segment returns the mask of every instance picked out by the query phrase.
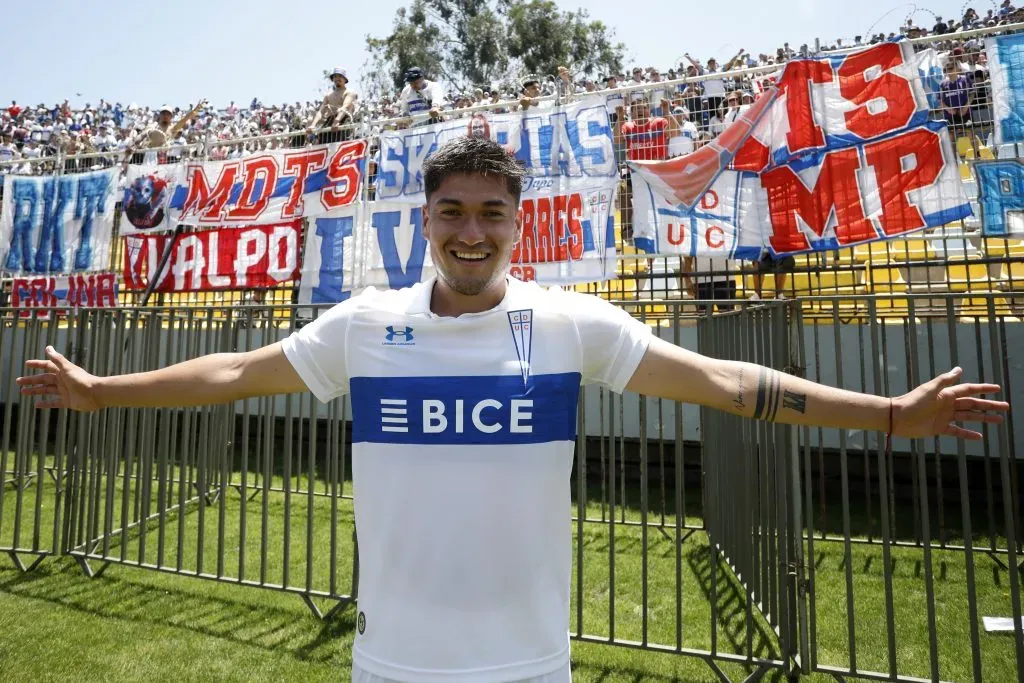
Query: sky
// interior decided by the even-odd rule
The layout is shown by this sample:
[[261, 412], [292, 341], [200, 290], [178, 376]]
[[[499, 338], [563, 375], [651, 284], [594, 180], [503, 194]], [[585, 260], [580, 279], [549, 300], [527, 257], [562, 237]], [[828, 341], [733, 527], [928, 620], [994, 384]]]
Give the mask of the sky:
[[[166, 103], [183, 106], [204, 97], [217, 107], [246, 103], [255, 97], [268, 104], [316, 98], [326, 88], [322, 73], [337, 66], [347, 69], [356, 89], [366, 57], [365, 35], [387, 36], [397, 8], [408, 4], [408, 0], [289, 0], [280, 3], [263, 0], [176, 0], [165, 3], [112, 0], [51, 0], [47, 2], [4, 3], [4, 53], [18, 56], [0, 71], [0, 103], [14, 99], [23, 104], [55, 103], [67, 98], [75, 108], [104, 99], [153, 106]], [[627, 64], [668, 68], [688, 52], [702, 60], [712, 56], [728, 59], [742, 47], [754, 55], [773, 50], [788, 41], [794, 49], [818, 36], [825, 41], [896, 30], [910, 14], [918, 25], [934, 26], [936, 14], [949, 19], [971, 4], [982, 16], [994, 1], [966, 2], [962, 0], [932, 0], [926, 4], [899, 3], [886, 0], [712, 0], [707, 2], [651, 0], [641, 5], [618, 0], [556, 1], [565, 10], [587, 9], [592, 17], [610, 25], [627, 48]]]

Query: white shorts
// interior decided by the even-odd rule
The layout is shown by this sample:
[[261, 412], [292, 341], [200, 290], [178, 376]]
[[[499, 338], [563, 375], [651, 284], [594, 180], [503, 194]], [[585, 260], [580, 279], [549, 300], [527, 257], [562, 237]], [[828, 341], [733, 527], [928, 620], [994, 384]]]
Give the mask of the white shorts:
[[[563, 667], [556, 671], [542, 676], [518, 681], [508, 683], [571, 683], [571, 667], [568, 662]], [[352, 683], [402, 683], [402, 682], [380, 677], [364, 671], [353, 664], [352, 669]]]

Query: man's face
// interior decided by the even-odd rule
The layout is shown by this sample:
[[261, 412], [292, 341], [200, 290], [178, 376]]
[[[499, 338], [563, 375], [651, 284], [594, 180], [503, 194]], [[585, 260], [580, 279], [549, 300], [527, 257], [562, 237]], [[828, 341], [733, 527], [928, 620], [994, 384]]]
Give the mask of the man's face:
[[412, 88], [416, 91], [422, 90], [425, 84], [425, 78], [421, 77], [422, 78], [417, 79], [410, 84]]
[[536, 83], [531, 83], [525, 88], [524, 92], [527, 97], [534, 98], [540, 96], [540, 86]]
[[447, 177], [431, 196], [424, 210], [423, 233], [430, 245], [431, 255], [440, 280], [457, 293], [469, 296], [478, 295], [502, 280], [508, 271], [513, 247], [521, 236], [522, 220], [517, 201], [508, 191], [503, 180], [476, 174], [457, 174]]
[[333, 83], [336, 88], [343, 88], [346, 84], [346, 79], [339, 74], [335, 74], [331, 79]]
[[170, 125], [172, 121], [172, 116], [171, 112], [165, 110], [160, 112], [159, 117], [159, 122], [163, 125]]
[[633, 102], [631, 111], [633, 120], [644, 121], [649, 115], [649, 109], [647, 103], [642, 101]]

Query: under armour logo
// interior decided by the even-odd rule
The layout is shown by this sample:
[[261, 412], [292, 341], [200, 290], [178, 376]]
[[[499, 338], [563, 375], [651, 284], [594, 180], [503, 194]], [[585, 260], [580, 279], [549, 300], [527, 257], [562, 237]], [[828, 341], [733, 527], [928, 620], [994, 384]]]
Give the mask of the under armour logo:
[[412, 342], [414, 338], [413, 335], [413, 328], [408, 326], [403, 329], [396, 330], [393, 326], [386, 326], [386, 340], [389, 342], [395, 342], [396, 337], [401, 339], [401, 341], [408, 342]]

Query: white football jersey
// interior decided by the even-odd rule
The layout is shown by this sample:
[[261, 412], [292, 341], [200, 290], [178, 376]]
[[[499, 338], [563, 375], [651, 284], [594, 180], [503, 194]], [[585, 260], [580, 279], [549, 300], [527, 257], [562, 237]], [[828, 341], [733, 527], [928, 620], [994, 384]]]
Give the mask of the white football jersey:
[[283, 341], [284, 352], [309, 389], [323, 402], [350, 393], [353, 410], [353, 480], [360, 567], [357, 628], [353, 661], [360, 669], [385, 678], [406, 681], [495, 683], [536, 677], [559, 670], [569, 662], [568, 625], [571, 563], [570, 478], [576, 435], [577, 404], [581, 383], [598, 383], [621, 393], [639, 363], [652, 337], [649, 328], [616, 307], [593, 296], [547, 289], [510, 278], [506, 296], [495, 309], [454, 318], [437, 316], [429, 311], [434, 279], [403, 290], [371, 291], [339, 304]]

